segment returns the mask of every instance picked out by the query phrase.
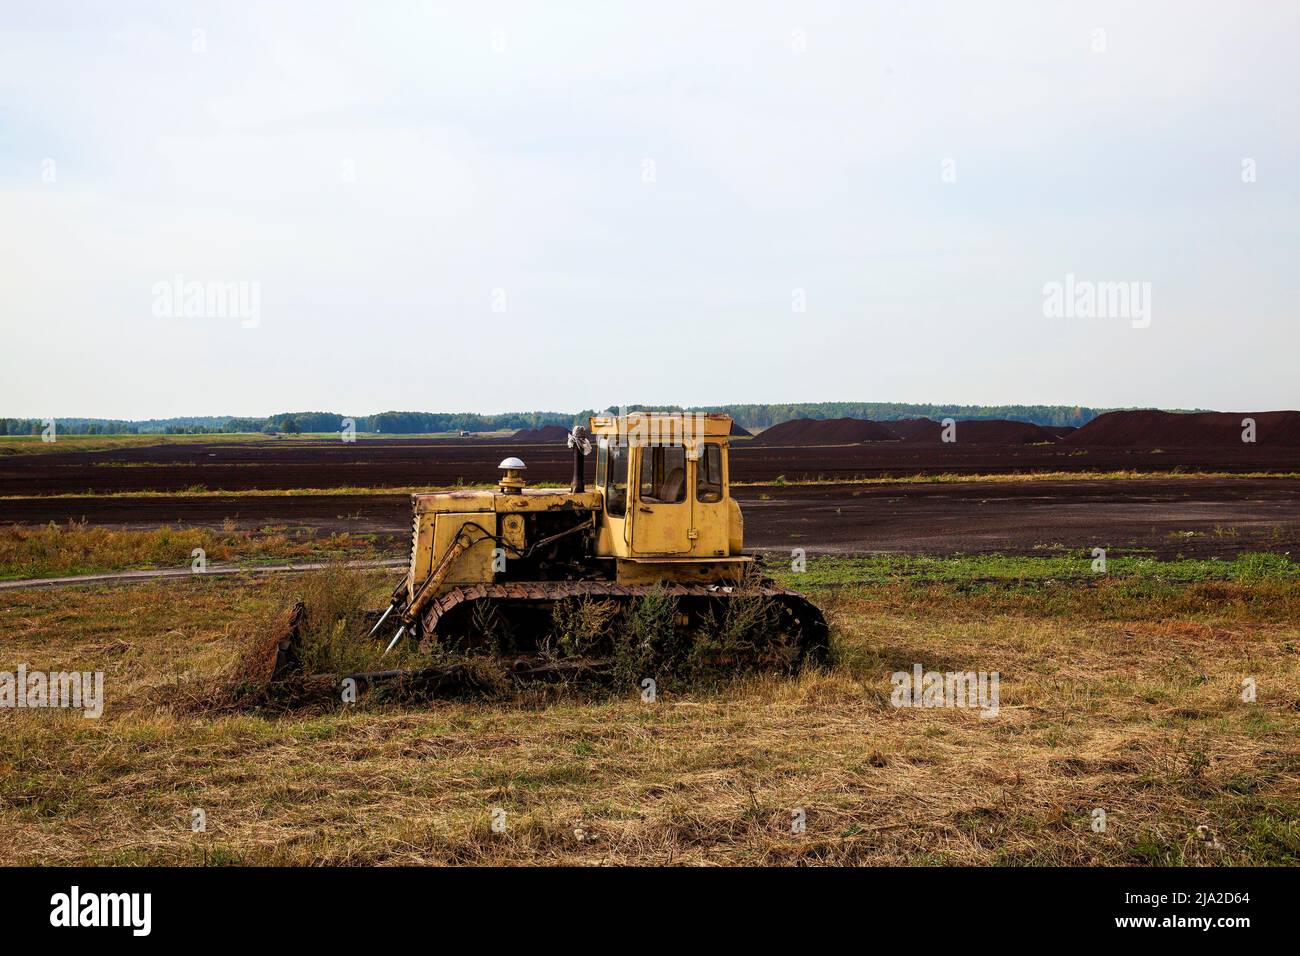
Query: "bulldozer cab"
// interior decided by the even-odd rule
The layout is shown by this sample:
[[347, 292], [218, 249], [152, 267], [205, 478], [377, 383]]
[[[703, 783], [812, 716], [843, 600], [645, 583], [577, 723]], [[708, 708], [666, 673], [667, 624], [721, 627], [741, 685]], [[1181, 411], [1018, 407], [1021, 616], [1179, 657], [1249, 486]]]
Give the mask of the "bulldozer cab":
[[714, 558], [731, 554], [732, 530], [740, 515], [728, 492], [727, 441], [731, 423], [729, 416], [710, 414], [632, 413], [623, 417], [592, 417], [590, 430], [597, 440], [597, 485], [604, 499], [597, 552], [607, 556], [635, 558], [671, 557]]

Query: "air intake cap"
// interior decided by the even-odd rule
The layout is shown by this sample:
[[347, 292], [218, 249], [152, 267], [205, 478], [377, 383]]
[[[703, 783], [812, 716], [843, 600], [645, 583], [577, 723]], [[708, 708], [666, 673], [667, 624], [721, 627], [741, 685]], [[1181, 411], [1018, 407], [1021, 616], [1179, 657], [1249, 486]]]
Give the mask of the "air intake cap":
[[504, 472], [500, 480], [500, 490], [504, 493], [521, 493], [526, 485], [522, 472], [526, 470], [526, 464], [517, 457], [508, 457], [502, 461], [498, 467]]

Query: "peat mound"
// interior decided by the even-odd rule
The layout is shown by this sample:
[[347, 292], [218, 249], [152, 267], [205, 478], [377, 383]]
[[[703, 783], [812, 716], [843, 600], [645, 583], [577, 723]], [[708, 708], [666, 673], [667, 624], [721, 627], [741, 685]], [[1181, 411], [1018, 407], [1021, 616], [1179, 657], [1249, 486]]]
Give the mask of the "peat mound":
[[1076, 445], [1161, 448], [1166, 447], [1235, 447], [1243, 444], [1243, 419], [1250, 418], [1255, 421], [1255, 445], [1300, 447], [1300, 411], [1182, 413], [1143, 409], [1110, 412], [1100, 415], [1062, 440], [1065, 444]]
[[[962, 444], [1021, 445], [1057, 441], [1057, 436], [1047, 429], [1034, 423], [1005, 420], [963, 420], [956, 423], [956, 441]], [[943, 427], [940, 423], [925, 419], [920, 419], [927, 424], [916, 429], [905, 441], [920, 443], [941, 442]]]
[[549, 443], [566, 441], [569, 431], [562, 425], [548, 425], [537, 429], [523, 429], [511, 436], [512, 440], [526, 442], [542, 442]]
[[830, 445], [897, 440], [894, 432], [880, 423], [867, 420], [847, 418], [825, 420], [805, 419], [790, 420], [768, 428], [755, 437], [752, 444], [778, 445]]
[[889, 421], [883, 424], [902, 440], [906, 441], [921, 435], [932, 435], [933, 437], [925, 440], [938, 441], [941, 433], [941, 425], [927, 417], [914, 418]]

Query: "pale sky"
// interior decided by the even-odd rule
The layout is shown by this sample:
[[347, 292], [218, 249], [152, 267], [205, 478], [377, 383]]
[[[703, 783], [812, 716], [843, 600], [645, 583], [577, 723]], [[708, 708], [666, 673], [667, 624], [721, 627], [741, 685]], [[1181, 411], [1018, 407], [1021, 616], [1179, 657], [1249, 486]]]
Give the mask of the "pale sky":
[[[645, 3], [23, 3], [0, 0], [0, 416], [134, 418], [313, 410], [574, 410], [623, 403], [691, 404], [841, 400], [1267, 409], [1300, 407], [1300, 4], [1276, 2]], [[1076, 281], [1150, 283], [1150, 319], [1045, 316], [1044, 284]], [[238, 282], [261, 297], [255, 326], [228, 315], [157, 315], [155, 285]]]

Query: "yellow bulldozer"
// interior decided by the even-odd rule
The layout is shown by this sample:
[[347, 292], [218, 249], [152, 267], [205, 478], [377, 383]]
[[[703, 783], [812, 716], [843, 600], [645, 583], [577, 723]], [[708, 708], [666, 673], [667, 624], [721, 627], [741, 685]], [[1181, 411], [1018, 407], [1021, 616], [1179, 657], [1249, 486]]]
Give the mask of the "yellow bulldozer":
[[[650, 592], [670, 597], [683, 630], [725, 616], [729, 601], [757, 595], [770, 609], [798, 664], [820, 660], [827, 650], [828, 630], [823, 614], [799, 592], [780, 588], [754, 572], [755, 557], [742, 553], [744, 520], [729, 488], [729, 415], [634, 412], [623, 415], [595, 416], [567, 436], [574, 458], [570, 490], [527, 487], [525, 462], [512, 456], [501, 462], [499, 488], [414, 494], [410, 566], [371, 633], [389, 639], [388, 651], [405, 639], [462, 651], [535, 653], [560, 603], [588, 600], [627, 609]], [[596, 451], [594, 488], [586, 488], [586, 457]]]

